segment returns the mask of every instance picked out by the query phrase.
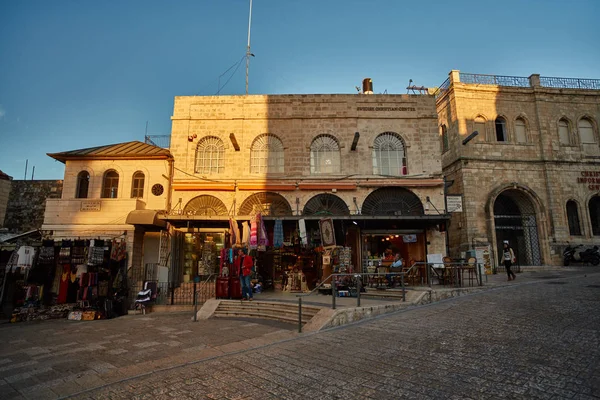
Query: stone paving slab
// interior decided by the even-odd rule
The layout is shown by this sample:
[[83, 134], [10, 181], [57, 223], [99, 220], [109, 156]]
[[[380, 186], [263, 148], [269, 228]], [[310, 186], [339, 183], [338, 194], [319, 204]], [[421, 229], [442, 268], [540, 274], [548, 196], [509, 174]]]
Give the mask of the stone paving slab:
[[[188, 313], [132, 315], [106, 321], [48, 321], [0, 325], [0, 398], [61, 398], [95, 387], [104, 388], [79, 396], [85, 398], [303, 398], [310, 396], [320, 398], [543, 398], [549, 394], [557, 398], [593, 398], [600, 395], [598, 304], [600, 290], [586, 287], [599, 281], [596, 269], [571, 268], [518, 274], [516, 282], [507, 282], [502, 275], [489, 275], [485, 292], [416, 308], [316, 334], [296, 334], [294, 325], [277, 323], [272, 321], [217, 319], [193, 323]], [[563, 369], [555, 367], [560, 359]], [[595, 345], [595, 350], [583, 351]]]

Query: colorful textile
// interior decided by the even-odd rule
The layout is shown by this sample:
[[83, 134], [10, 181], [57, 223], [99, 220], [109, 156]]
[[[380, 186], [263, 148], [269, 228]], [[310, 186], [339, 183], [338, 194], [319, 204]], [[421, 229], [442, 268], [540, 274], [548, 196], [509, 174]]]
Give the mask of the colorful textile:
[[242, 247], [247, 247], [249, 243], [250, 239], [251, 231], [249, 224], [246, 220], [242, 224], [243, 234], [241, 243]]
[[306, 226], [305, 221], [304, 219], [300, 219], [299, 222], [299, 229], [300, 237], [302, 245], [308, 245], [307, 236]]
[[273, 244], [275, 248], [280, 248], [283, 246], [284, 236], [282, 222], [282, 220], [278, 219], [275, 222], [273, 240]]
[[249, 246], [252, 250], [256, 248], [258, 244], [259, 222], [256, 216], [251, 220]]
[[258, 237], [259, 237], [258, 244], [258, 245], [263, 246], [268, 246], [269, 242], [267, 232], [265, 228], [264, 221], [261, 214], [257, 214], [257, 219], [259, 223], [260, 231]]

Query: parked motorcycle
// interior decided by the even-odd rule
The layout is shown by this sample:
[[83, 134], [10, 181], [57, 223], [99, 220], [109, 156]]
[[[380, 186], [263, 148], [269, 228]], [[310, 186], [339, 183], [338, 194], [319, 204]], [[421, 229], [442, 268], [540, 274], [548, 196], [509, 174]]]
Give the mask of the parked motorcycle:
[[600, 265], [600, 251], [598, 246], [594, 246], [582, 251], [578, 250], [584, 245], [578, 245], [574, 246], [568, 245], [563, 252], [563, 260], [564, 266], [569, 266], [570, 263], [575, 262], [580, 262], [586, 264], [591, 264], [595, 266]]

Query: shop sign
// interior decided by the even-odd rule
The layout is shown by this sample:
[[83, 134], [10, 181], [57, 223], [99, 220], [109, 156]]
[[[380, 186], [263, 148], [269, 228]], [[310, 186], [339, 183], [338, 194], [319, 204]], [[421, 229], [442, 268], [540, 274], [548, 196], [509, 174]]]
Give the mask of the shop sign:
[[600, 191], [600, 171], [580, 171], [580, 175], [577, 179], [577, 183], [583, 184], [587, 185], [589, 190], [594, 191]]
[[460, 195], [456, 196], [446, 196], [447, 211], [450, 213], [455, 212], [462, 212], [463, 210], [462, 201], [462, 197], [463, 196]]
[[90, 201], [81, 201], [80, 210], [85, 212], [92, 211], [101, 211], [101, 201], [99, 200], [94, 200]]
[[412, 107], [369, 107], [359, 106], [361, 107], [357, 107], [357, 111], [380, 111], [384, 112], [397, 111], [416, 111], [416, 108]]

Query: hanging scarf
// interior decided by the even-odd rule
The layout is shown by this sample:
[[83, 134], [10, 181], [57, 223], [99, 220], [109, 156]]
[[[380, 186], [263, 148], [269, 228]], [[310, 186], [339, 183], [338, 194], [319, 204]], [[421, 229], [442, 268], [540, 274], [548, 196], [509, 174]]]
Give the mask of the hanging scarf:
[[284, 236], [282, 222], [282, 220], [278, 219], [275, 222], [273, 239], [274, 243], [273, 244], [275, 248], [280, 248], [283, 246]]
[[261, 214], [257, 214], [257, 222], [260, 228], [260, 229], [258, 237], [259, 237], [258, 244], [261, 246], [268, 246], [269, 242], [266, 229], [265, 228], [264, 221]]
[[249, 243], [250, 239], [250, 227], [248, 222], [246, 221], [245, 220], [242, 224], [243, 233], [242, 242], [242, 247], [247, 247]]
[[251, 221], [249, 246], [252, 250], [256, 248], [258, 244], [258, 231], [259, 229], [257, 217], [255, 216]]

